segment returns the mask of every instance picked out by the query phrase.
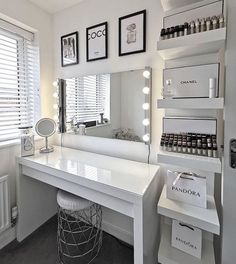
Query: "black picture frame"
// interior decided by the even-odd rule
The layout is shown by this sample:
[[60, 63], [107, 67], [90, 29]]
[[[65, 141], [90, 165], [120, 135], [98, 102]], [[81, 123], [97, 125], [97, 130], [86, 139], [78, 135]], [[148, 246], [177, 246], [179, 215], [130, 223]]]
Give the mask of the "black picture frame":
[[[64, 67], [65, 67], [78, 64], [79, 62], [79, 49], [78, 44], [79, 40], [79, 36], [78, 32], [74, 32], [66, 35], [61, 36], [61, 66]], [[70, 42], [70, 45], [66, 44], [66, 43]], [[68, 45], [68, 47], [65, 46]], [[65, 54], [68, 53], [70, 54]], [[69, 57], [70, 55], [70, 59]]]
[[[86, 28], [86, 54], [87, 62], [95, 61], [105, 59], [109, 58], [108, 57], [108, 22], [103, 22], [90, 27]], [[105, 55], [92, 57], [92, 56], [90, 53], [90, 45], [89, 47], [90, 41], [90, 32], [91, 30], [95, 30], [96, 31], [96, 28], [102, 28], [100, 27], [104, 27], [104, 29], [103, 31], [99, 30], [97, 32], [92, 32], [95, 34], [95, 38], [94, 39], [97, 37], [101, 37], [103, 36], [105, 37], [104, 42], [104, 47], [101, 47], [101, 51]], [[105, 30], [105, 36], [103, 33]], [[103, 50], [102, 50], [103, 48], [105, 49]], [[98, 32], [101, 31], [100, 33]], [[100, 35], [97, 34], [99, 33]]]
[[[123, 56], [140, 53], [145, 52], [146, 52], [146, 20], [147, 14], [146, 10], [142, 10], [119, 18], [119, 56]], [[129, 19], [137, 16], [143, 16], [143, 23], [142, 28], [138, 29], [143, 31], [142, 46], [142, 48], [127, 52], [123, 52], [122, 49], [122, 22], [123, 22], [127, 19]], [[128, 42], [128, 37], [127, 39], [127, 44]]]

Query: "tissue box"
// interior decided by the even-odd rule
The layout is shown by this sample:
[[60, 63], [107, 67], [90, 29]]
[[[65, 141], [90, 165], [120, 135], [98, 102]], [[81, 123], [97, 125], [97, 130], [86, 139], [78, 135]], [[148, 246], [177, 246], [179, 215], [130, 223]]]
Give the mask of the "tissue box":
[[203, 208], [207, 208], [207, 203], [206, 178], [198, 175], [189, 173], [181, 172], [176, 172], [168, 170], [167, 173], [167, 198], [170, 199], [175, 200], [195, 206], [197, 206]]
[[173, 220], [172, 225], [172, 241], [171, 245], [176, 248], [180, 250], [197, 258], [201, 259], [202, 251], [202, 231], [199, 229], [190, 225], [183, 223], [180, 222], [176, 220]]

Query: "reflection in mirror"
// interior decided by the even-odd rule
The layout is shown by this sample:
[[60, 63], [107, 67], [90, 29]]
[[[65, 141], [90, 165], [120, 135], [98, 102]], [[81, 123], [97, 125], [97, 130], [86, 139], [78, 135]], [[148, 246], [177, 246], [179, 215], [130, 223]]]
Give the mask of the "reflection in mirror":
[[112, 138], [140, 142], [148, 142], [150, 130], [150, 108], [151, 70], [149, 67], [145, 70], [136, 70], [107, 74], [92, 75], [84, 76], [68, 79], [66, 79], [66, 119], [69, 126], [67, 130], [77, 134], [100, 137]]

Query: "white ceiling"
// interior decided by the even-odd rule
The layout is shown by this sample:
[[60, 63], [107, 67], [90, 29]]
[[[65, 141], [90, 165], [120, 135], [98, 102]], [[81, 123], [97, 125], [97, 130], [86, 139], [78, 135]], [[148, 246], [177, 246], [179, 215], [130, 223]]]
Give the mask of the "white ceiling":
[[58, 12], [62, 10], [70, 7], [77, 4], [84, 0], [28, 0], [38, 6], [44, 10], [48, 12], [53, 14], [54, 13]]

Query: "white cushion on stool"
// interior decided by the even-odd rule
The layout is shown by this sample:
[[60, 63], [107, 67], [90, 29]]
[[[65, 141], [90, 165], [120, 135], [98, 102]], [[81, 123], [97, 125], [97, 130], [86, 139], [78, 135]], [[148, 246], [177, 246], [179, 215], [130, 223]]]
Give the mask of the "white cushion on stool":
[[73, 211], [77, 211], [82, 210], [86, 208], [91, 206], [93, 203], [90, 201], [75, 195], [64, 191], [63, 190], [59, 190], [57, 194], [57, 202], [60, 207], [67, 210]]

